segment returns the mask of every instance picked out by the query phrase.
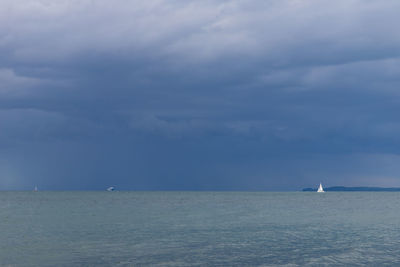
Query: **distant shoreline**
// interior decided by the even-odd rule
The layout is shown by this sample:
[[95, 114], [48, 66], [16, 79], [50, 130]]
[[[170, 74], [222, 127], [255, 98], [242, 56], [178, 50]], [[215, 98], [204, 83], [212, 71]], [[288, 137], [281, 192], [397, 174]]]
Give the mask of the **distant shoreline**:
[[[359, 191], [365, 191], [384, 192], [400, 192], [400, 187], [391, 187], [387, 188], [381, 187], [353, 187], [337, 186], [333, 186], [335, 187], [330, 187], [324, 188], [324, 191], [352, 191], [350, 192]], [[301, 190], [304, 192], [308, 192], [317, 191], [317, 188], [305, 188]]]

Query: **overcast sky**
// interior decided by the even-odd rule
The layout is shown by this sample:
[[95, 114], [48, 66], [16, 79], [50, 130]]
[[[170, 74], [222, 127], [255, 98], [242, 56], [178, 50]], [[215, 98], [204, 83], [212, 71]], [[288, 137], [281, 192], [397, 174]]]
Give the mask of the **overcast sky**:
[[400, 186], [400, 30], [400, 1], [342, 0], [167, 0], [0, 0], [0, 190], [31, 189], [36, 185], [42, 190], [101, 190], [112, 185], [121, 190], [298, 190], [304, 187], [316, 187], [321, 181], [324, 185], [369, 186]]

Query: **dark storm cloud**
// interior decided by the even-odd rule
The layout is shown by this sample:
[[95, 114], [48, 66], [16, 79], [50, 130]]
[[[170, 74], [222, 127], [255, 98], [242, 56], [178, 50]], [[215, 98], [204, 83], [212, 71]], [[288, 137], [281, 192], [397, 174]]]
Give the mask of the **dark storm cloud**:
[[0, 3], [0, 186], [6, 189], [30, 187], [38, 183], [50, 189], [101, 189], [111, 184], [128, 189], [295, 189], [322, 181], [330, 184], [356, 184], [399, 185], [397, 165], [400, 146], [397, 137], [400, 133], [399, 114], [400, 35], [397, 28], [399, 3], [395, 1], [217, 1], [144, 1], [7, 0]]

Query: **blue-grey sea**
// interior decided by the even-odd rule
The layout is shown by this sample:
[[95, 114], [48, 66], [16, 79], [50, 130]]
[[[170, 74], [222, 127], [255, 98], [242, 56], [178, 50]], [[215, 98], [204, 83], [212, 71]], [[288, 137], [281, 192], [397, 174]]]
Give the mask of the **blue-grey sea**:
[[0, 192], [0, 266], [299, 266], [400, 265], [400, 192], [288, 192], [282, 193], [260, 192], [115, 192]]

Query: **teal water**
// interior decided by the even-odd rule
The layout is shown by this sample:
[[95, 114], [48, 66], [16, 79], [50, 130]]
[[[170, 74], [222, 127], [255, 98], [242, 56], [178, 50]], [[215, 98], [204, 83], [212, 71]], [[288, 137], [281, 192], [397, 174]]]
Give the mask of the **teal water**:
[[272, 193], [267, 192], [0, 192], [0, 266], [268, 266], [375, 265], [400, 265], [400, 192], [329, 192], [322, 194], [311, 192]]

